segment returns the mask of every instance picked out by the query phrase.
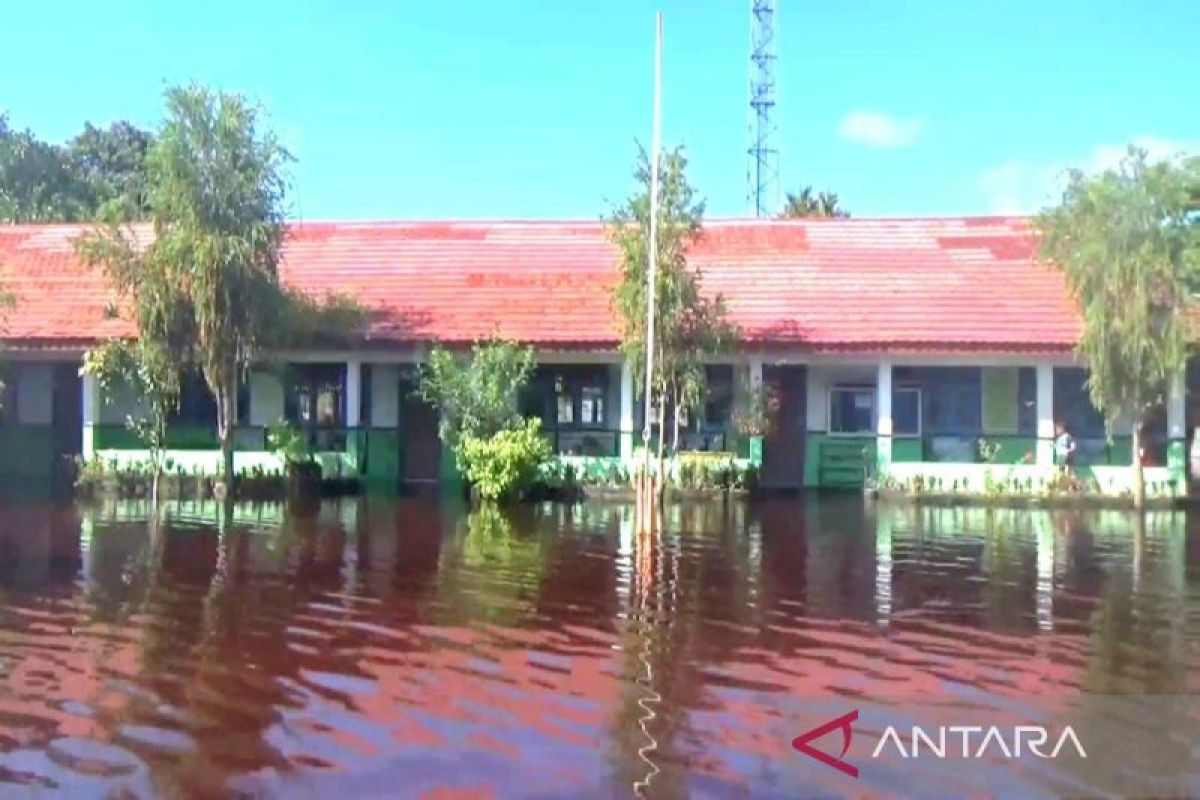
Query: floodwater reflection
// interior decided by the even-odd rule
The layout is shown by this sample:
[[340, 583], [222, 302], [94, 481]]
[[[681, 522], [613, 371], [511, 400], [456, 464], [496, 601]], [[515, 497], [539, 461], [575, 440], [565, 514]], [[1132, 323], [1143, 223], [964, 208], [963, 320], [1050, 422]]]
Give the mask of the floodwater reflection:
[[[595, 502], [468, 512], [450, 501], [369, 497], [325, 503], [304, 513], [279, 506], [239, 506], [222, 535], [211, 505], [175, 504], [153, 525], [137, 502], [90, 507], [9, 504], [0, 509], [0, 794], [251, 796], [462, 797], [773, 797], [837, 791], [836, 775], [819, 775], [789, 747], [812, 700], [970, 698], [973, 702], [1059, 704], [1091, 694], [1187, 694], [1193, 692], [1200, 556], [1184, 513], [1152, 513], [1141, 525], [1125, 514], [870, 505], [855, 497], [670, 506], [662, 534], [635, 536], [628, 504]], [[1045, 789], [1035, 774], [998, 788], [1022, 795]]]

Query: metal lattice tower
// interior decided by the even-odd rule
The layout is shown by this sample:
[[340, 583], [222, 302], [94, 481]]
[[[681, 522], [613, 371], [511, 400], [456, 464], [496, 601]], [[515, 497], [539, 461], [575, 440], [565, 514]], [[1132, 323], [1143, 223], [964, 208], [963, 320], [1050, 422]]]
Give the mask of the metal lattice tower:
[[751, 0], [751, 22], [749, 100], [750, 109], [747, 190], [750, 213], [759, 217], [777, 214], [780, 196], [779, 175], [779, 152], [776, 142], [776, 128], [773, 118], [776, 101], [776, 82], [775, 71], [777, 59], [775, 30], [776, 26], [777, 0]]

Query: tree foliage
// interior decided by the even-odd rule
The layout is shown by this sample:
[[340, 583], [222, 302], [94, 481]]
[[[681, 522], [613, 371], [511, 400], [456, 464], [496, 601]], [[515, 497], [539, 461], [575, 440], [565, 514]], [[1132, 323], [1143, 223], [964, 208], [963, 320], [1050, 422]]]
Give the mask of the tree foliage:
[[846, 218], [850, 216], [849, 212], [839, 206], [839, 199], [837, 194], [825, 191], [815, 192], [812, 186], [805, 186], [797, 193], [788, 193], [783, 211], [780, 216], [784, 218]]
[[153, 139], [152, 135], [123, 120], [103, 129], [87, 124], [79, 135], [62, 145], [45, 142], [29, 130], [16, 130], [0, 115], [0, 222], [22, 223], [69, 222], [97, 219], [118, 212], [126, 219], [142, 219], [147, 211], [145, 200], [146, 154]]
[[172, 415], [178, 408], [182, 377], [182, 368], [176, 356], [162, 343], [149, 337], [142, 337], [135, 341], [111, 339], [92, 349], [85, 355], [82, 372], [96, 377], [105, 397], [120, 396], [120, 390], [129, 391], [138, 401], [126, 416], [126, 426], [148, 448], [153, 472], [152, 499], [157, 501], [159, 481], [163, 472], [167, 440], [167, 426]]
[[190, 307], [194, 358], [216, 400], [218, 433], [221, 440], [225, 479], [232, 480], [234, 407], [237, 383], [260, 348], [264, 318], [279, 306], [278, 264], [285, 225], [283, 168], [291, 157], [271, 133], [259, 129], [259, 110], [237, 95], [219, 93], [197, 86], [167, 90], [167, 114], [163, 129], [147, 158], [150, 214], [156, 234], [149, 251], [159, 270], [172, 275]]
[[419, 374], [418, 392], [422, 398], [440, 408], [439, 436], [454, 453], [458, 467], [481, 498], [490, 501], [506, 498], [529, 487], [537, 476], [538, 469], [550, 455], [550, 448], [540, 429], [540, 419], [522, 419], [519, 408], [519, 392], [529, 381], [536, 366], [533, 348], [499, 340], [474, 344], [468, 359], [439, 347], [434, 348]]
[[146, 156], [155, 139], [152, 134], [125, 121], [119, 121], [106, 128], [100, 128], [85, 122], [84, 130], [67, 144], [66, 153], [71, 168], [77, 180], [82, 183], [86, 214], [89, 218], [119, 217], [125, 219], [144, 219], [149, 212]]
[[[154, 234], [150, 241], [139, 241], [135, 232], [120, 222], [132, 205], [111, 206], [107, 223], [82, 237], [76, 245], [87, 263], [103, 266], [112, 286], [131, 308], [140, 341], [201, 372], [215, 399], [224, 478], [232, 481], [234, 408], [237, 383], [264, 342], [280, 336], [281, 325], [318, 312], [322, 305], [283, 291], [276, 273], [284, 227], [282, 170], [289, 157], [272, 135], [258, 130], [258, 111], [242, 98], [194, 87], [168, 89], [166, 121], [146, 157], [145, 204]], [[133, 191], [139, 185], [131, 178], [122, 191]]]
[[[674, 406], [677, 429], [680, 413], [700, 405], [706, 391], [704, 358], [729, 349], [738, 331], [727, 321], [723, 297], [706, 297], [701, 290], [701, 274], [687, 264], [687, 250], [700, 237], [704, 206], [686, 177], [687, 160], [681, 147], [661, 156], [654, 329], [655, 369], [648, 388], [658, 409]], [[638, 190], [607, 217], [608, 230], [621, 255], [621, 280], [611, 300], [620, 325], [622, 354], [634, 367], [634, 388], [638, 394], [647, 391], [644, 369], [647, 341], [647, 285], [649, 246], [651, 162], [646, 150], [640, 149], [634, 175]]]
[[500, 340], [493, 340], [474, 344], [469, 358], [463, 358], [441, 347], [435, 347], [419, 373], [418, 392], [423, 399], [439, 407], [441, 411], [439, 434], [443, 442], [456, 451], [463, 436], [486, 439], [503, 430], [516, 428], [522, 422], [519, 410], [519, 392], [531, 378], [536, 362], [532, 348]]
[[1194, 191], [1200, 183], [1200, 161], [1193, 159], [1150, 163], [1145, 152], [1132, 147], [1119, 167], [1091, 177], [1078, 170], [1070, 171], [1061, 204], [1038, 215], [1042, 256], [1060, 268], [1083, 316], [1083, 331], [1076, 349], [1089, 367], [1088, 389], [1093, 404], [1102, 412], [1110, 430], [1118, 419], [1129, 418], [1134, 424], [1135, 500], [1145, 499], [1138, 439], [1148, 412], [1162, 402], [1170, 380], [1184, 369], [1189, 333], [1187, 313], [1200, 271], [1200, 231], [1195, 214]]
[[484, 501], [495, 501], [507, 499], [535, 484], [541, 466], [551, 457], [550, 444], [542, 433], [540, 419], [525, 419], [514, 427], [502, 429], [489, 436], [463, 435], [458, 449], [461, 466], [467, 479]]

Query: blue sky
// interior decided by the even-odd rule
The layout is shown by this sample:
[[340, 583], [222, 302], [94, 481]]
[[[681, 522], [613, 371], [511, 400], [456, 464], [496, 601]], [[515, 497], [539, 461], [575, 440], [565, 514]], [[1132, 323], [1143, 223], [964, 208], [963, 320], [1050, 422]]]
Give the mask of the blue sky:
[[[635, 139], [649, 140], [654, 10], [666, 12], [664, 139], [688, 146], [693, 178], [715, 217], [745, 213], [749, 0], [683, 0], [376, 2], [76, 2], [53, 3], [16, 3], [6, 8], [0, 62], [0, 110], [49, 139], [66, 139], [87, 119], [100, 124], [125, 117], [145, 126], [157, 125], [164, 85], [195, 80], [243, 93], [263, 103], [274, 127], [295, 154], [290, 201], [293, 217], [310, 219], [595, 217], [629, 191]], [[1010, 0], [1002, 4], [891, 0], [822, 3], [781, 0], [779, 140], [785, 189], [807, 183], [836, 191], [855, 215], [959, 214], [1030, 210], [1048, 198], [1063, 167], [1103, 165], [1131, 139], [1162, 152], [1200, 148], [1200, 103], [1196, 102], [1200, 5], [1192, 1], [1131, 3], [1112, 0]]]

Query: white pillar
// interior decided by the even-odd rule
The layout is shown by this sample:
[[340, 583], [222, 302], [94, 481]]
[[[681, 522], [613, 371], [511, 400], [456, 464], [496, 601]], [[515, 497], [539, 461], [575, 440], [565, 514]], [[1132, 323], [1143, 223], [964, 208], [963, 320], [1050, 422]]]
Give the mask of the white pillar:
[[892, 409], [893, 382], [892, 377], [892, 365], [890, 361], [881, 361], [878, 366], [876, 399], [877, 419], [876, 429], [877, 435], [877, 459], [879, 470], [882, 474], [891, 463], [893, 426]]
[[1055, 433], [1054, 406], [1054, 374], [1052, 365], [1044, 363], [1036, 366], [1037, 449], [1036, 458], [1037, 464], [1041, 466], [1052, 466], [1054, 462], [1053, 440]]
[[345, 423], [347, 428], [355, 428], [359, 426], [360, 420], [362, 376], [361, 361], [357, 359], [351, 359], [346, 362], [346, 368]]
[[748, 367], [749, 377], [749, 387], [752, 391], [762, 386], [763, 380], [763, 358], [761, 354], [755, 354], [750, 356]]
[[1178, 488], [1182, 490], [1187, 476], [1188, 460], [1190, 456], [1190, 442], [1187, 442], [1185, 373], [1181, 370], [1170, 379], [1167, 401], [1167, 432], [1168, 436], [1166, 465], [1169, 469], [1170, 479], [1179, 482]]
[[86, 460], [92, 459], [95, 454], [95, 426], [99, 423], [100, 395], [100, 389], [94, 375], [84, 373], [81, 377], [82, 456]]
[[620, 384], [620, 419], [619, 423], [620, 433], [620, 455], [623, 460], [630, 460], [633, 454], [634, 422], [633, 372], [631, 363], [627, 358], [622, 361]]
[[1168, 436], [1169, 440], [1182, 440], [1186, 437], [1185, 416], [1185, 399], [1184, 376], [1182, 371], [1172, 377], [1170, 382], [1167, 403], [1167, 416]]

